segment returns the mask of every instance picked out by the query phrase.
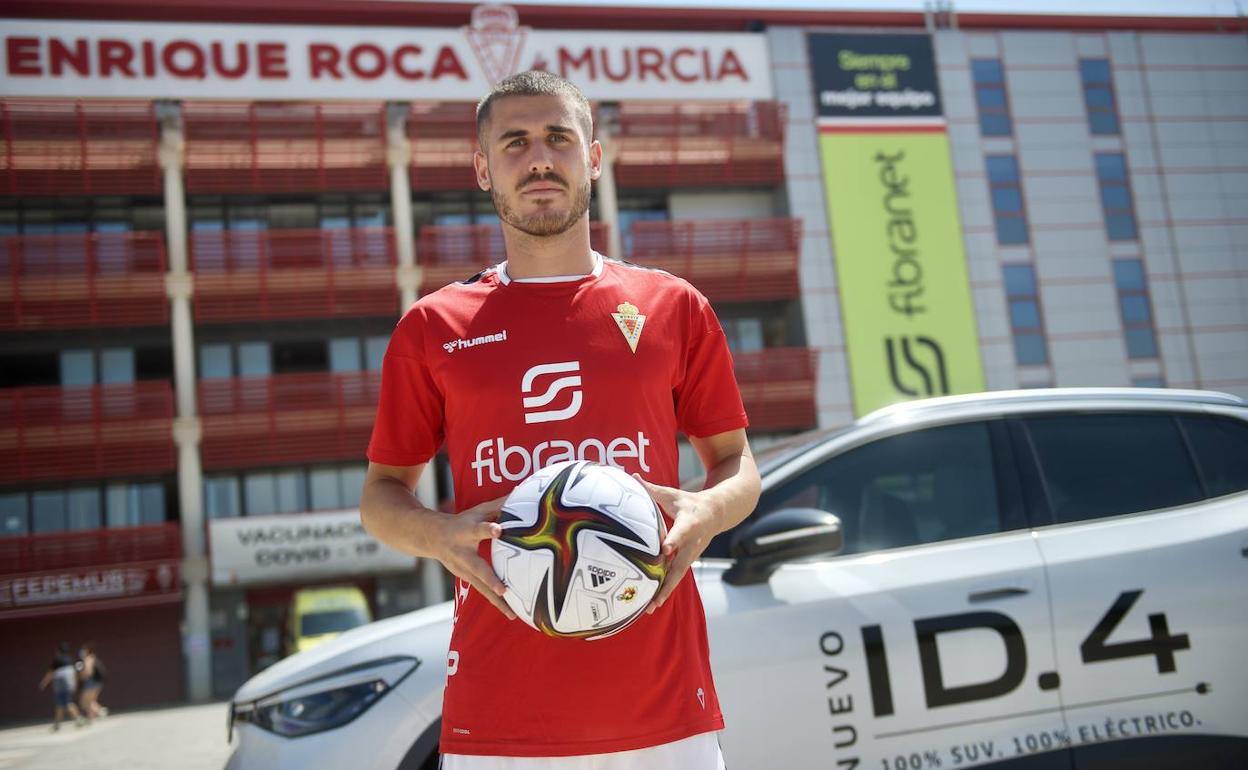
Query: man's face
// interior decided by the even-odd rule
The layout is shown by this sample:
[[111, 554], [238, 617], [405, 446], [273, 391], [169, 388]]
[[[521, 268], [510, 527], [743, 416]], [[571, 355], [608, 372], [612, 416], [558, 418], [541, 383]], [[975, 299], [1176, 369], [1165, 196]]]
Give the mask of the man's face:
[[601, 170], [601, 147], [586, 134], [571, 104], [560, 96], [509, 96], [493, 103], [481, 137], [481, 149], [474, 155], [474, 164], [480, 189], [489, 191], [500, 218], [510, 226], [533, 236], [551, 236], [565, 232], [584, 216], [589, 206], [591, 181], [597, 179]]

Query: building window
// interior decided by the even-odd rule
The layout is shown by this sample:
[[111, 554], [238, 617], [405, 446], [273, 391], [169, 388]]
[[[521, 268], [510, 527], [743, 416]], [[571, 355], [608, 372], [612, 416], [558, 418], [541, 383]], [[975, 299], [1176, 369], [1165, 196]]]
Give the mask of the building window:
[[210, 519], [236, 517], [242, 515], [241, 495], [239, 479], [235, 476], [230, 475], [206, 476], [203, 483], [204, 495], [204, 510], [206, 517]]
[[1002, 63], [1000, 59], [973, 59], [971, 63], [981, 134], [985, 136], [1010, 136], [1012, 132], [1012, 123], [1009, 111]]
[[40, 490], [32, 493], [32, 532], [36, 534], [72, 530], [88, 530], [101, 528], [101, 515], [100, 490], [95, 487], [64, 490]]
[[1037, 289], [1034, 267], [1029, 264], [1003, 265], [1004, 278], [1009, 308], [1016, 363], [1023, 366], [1042, 365], [1048, 362], [1047, 349]]
[[1109, 61], [1105, 59], [1080, 59], [1080, 71], [1085, 104], [1087, 109], [1090, 130], [1093, 135], [1119, 135], [1120, 131]]
[[311, 510], [341, 510], [358, 508], [366, 469], [358, 464], [349, 466], [314, 466], [309, 473], [310, 503]]
[[222, 474], [205, 477], [203, 485], [205, 514], [209, 519], [329, 510], [350, 510], [358, 507], [366, 473], [366, 466], [355, 463], [343, 465], [325, 465], [252, 471], [239, 474]]
[[243, 478], [244, 510], [246, 515], [263, 515], [279, 513], [295, 513], [308, 511], [306, 486], [307, 474], [301, 469], [245, 473]]
[[1165, 388], [1164, 378], [1157, 376], [1138, 376], [1132, 378], [1131, 382], [1133, 387], [1150, 388]]
[[1129, 359], [1157, 359], [1157, 346], [1149, 296], [1142, 262], [1138, 259], [1120, 259], [1113, 262], [1115, 284]]
[[1120, 153], [1099, 153], [1094, 156], [1106, 229], [1110, 241], [1137, 240], [1137, 229], [1124, 155]]
[[995, 155], [985, 157], [998, 243], [1003, 245], [1024, 244], [1029, 241], [1028, 228], [1024, 208], [1019, 171], [1016, 157], [1012, 155]]
[[27, 493], [6, 493], [0, 495], [0, 537], [24, 535], [28, 533], [29, 503]]
[[111, 528], [119, 527], [144, 526], [162, 524], [165, 519], [164, 485], [158, 482], [148, 483], [109, 483], [105, 490], [107, 526]]

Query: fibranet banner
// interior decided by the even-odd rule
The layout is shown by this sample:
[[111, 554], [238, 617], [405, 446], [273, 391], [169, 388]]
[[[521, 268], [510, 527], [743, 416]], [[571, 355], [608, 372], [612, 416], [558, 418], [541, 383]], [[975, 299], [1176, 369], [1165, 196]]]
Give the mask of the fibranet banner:
[[0, 96], [289, 99], [476, 100], [498, 81], [520, 70], [545, 69], [574, 81], [591, 100], [656, 99], [771, 99], [771, 77], [765, 38], [762, 34], [618, 32], [536, 30], [520, 24], [517, 12], [509, 6], [484, 5], [471, 9], [470, 24], [460, 28], [335, 27], [301, 25], [187, 24], [3, 20]]
[[832, 235], [856, 415], [893, 403], [916, 398], [984, 390], [984, 382], [949, 149], [930, 38], [925, 35], [811, 34], [808, 39], [829, 219]]

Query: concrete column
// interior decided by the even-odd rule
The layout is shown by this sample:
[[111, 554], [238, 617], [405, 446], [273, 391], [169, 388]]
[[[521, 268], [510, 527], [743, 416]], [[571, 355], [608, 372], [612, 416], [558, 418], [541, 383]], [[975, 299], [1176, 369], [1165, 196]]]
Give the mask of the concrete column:
[[[421, 271], [417, 261], [412, 213], [412, 200], [409, 171], [410, 145], [406, 133], [406, 121], [409, 108], [408, 103], [389, 103], [387, 107], [387, 161], [390, 178], [391, 206], [397, 256], [396, 284], [400, 292], [401, 312], [405, 312], [417, 299], [421, 278]], [[442, 575], [442, 567], [436, 560], [424, 559], [419, 566], [422, 592], [426, 605], [447, 600]], [[416, 494], [421, 503], [429, 507], [436, 507], [437, 501], [435, 473], [431, 463], [419, 479]]]
[[619, 155], [618, 146], [613, 140], [611, 120], [604, 108], [598, 127], [598, 138], [603, 148], [602, 172], [597, 182], [597, 190], [599, 218], [608, 228], [608, 251], [607, 256], [616, 259], [624, 259], [622, 244], [622, 235], [619, 224], [619, 215], [617, 191], [614, 172], [614, 164]]
[[161, 126], [160, 160], [163, 172], [167, 254], [169, 262], [166, 289], [171, 305], [171, 329], [177, 414], [172, 435], [178, 451], [178, 480], [183, 556], [181, 571], [184, 588], [183, 647], [186, 664], [188, 698], [197, 701], [212, 698], [211, 653], [209, 619], [209, 573], [202, 501], [202, 469], [199, 449], [201, 429], [196, 409], [195, 347], [190, 303], [193, 293], [193, 277], [189, 268], [185, 197], [183, 183], [183, 135], [180, 108], [176, 103], [160, 103], [156, 109]]
[[410, 154], [410, 145], [406, 135], [406, 120], [409, 107], [407, 103], [389, 103], [387, 107], [387, 161], [390, 177], [391, 206], [398, 262], [396, 280], [400, 292], [402, 313], [416, 301], [420, 278], [420, 271], [417, 265], [412, 210], [412, 203], [409, 170]]

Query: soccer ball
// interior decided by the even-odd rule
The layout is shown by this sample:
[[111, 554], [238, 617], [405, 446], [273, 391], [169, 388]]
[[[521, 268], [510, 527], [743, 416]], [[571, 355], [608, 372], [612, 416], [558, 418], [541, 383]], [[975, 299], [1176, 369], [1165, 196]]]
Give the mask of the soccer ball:
[[507, 498], [500, 517], [502, 536], [492, 541], [492, 567], [506, 586], [505, 601], [528, 625], [552, 637], [595, 640], [617, 633], [636, 620], [657, 592], [667, 571], [661, 547], [667, 529], [658, 506], [639, 482], [619, 468], [582, 460], [569, 460], [543, 467], [518, 485]]

